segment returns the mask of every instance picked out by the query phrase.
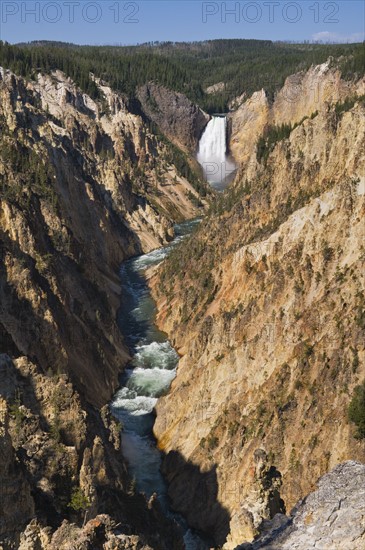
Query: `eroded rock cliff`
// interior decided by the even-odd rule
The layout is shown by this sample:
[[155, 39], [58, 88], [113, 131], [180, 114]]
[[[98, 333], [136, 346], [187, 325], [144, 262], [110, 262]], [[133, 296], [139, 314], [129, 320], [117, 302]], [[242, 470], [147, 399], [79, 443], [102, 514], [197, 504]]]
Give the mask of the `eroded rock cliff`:
[[360, 96], [365, 93], [365, 78], [355, 81], [346, 81], [342, 79], [340, 71], [332, 66], [331, 59], [324, 64], [312, 67], [307, 71], [303, 71], [288, 77], [283, 87], [275, 96], [273, 100], [270, 99], [264, 89], [256, 92], [245, 101], [241, 102], [239, 108], [229, 115], [231, 127], [230, 146], [232, 153], [241, 167], [242, 172], [249, 178], [254, 177], [258, 167], [256, 156], [256, 143], [259, 136], [271, 125], [278, 126], [285, 124], [293, 125], [300, 122], [304, 117], [308, 117], [328, 107], [349, 97]]
[[94, 102], [60, 73], [50, 76], [39, 75], [38, 82], [28, 82], [2, 70], [0, 114], [2, 133], [0, 217], [1, 221], [3, 269], [1, 273], [2, 313], [1, 319], [4, 335], [8, 334], [22, 353], [36, 359], [43, 369], [71, 373], [88, 400], [97, 405], [104, 404], [116, 386], [118, 373], [128, 359], [115, 320], [119, 293], [117, 271], [123, 259], [165, 243], [173, 237], [172, 222], [197, 215], [198, 193], [176, 169], [167, 143], [162, 143], [149, 130], [140, 117], [129, 112], [123, 99], [104, 85], [105, 108], [110, 114], [101, 114], [102, 105]]
[[272, 550], [291, 550], [295, 548], [299, 550], [307, 550], [311, 548], [338, 550], [362, 549], [365, 544], [364, 524], [365, 500], [365, 465], [354, 461], [348, 461], [335, 467], [330, 473], [323, 476], [318, 482], [318, 488], [295, 506], [290, 517], [276, 516], [273, 520], [266, 523], [264, 532], [254, 542], [238, 546], [235, 550], [257, 550], [261, 549]]
[[173, 142], [190, 151], [195, 153], [197, 148], [198, 142], [205, 127], [210, 117], [194, 104], [186, 98], [183, 94], [171, 91], [167, 88], [152, 82], [151, 82], [139, 88], [137, 95], [145, 112]]
[[[197, 215], [202, 205], [204, 185], [193, 178], [188, 182], [184, 155], [166, 140], [154, 134], [147, 121], [130, 109], [128, 100], [99, 81], [98, 85], [103, 99], [95, 102], [60, 72], [38, 76], [37, 81], [28, 81], [2, 69], [0, 73], [0, 115], [1, 137], [0, 164], [0, 343], [1, 362], [0, 369], [1, 422], [0, 431], [1, 472], [0, 497], [1, 506], [0, 541], [5, 549], [26, 548], [66, 548], [76, 541], [85, 547], [104, 537], [105, 547], [156, 548], [181, 548], [181, 535], [173, 522], [165, 519], [157, 502], [134, 493], [120, 449], [120, 430], [104, 408], [118, 384], [118, 376], [130, 357], [116, 322], [120, 288], [118, 270], [121, 262], [132, 255], [158, 247], [173, 238], [173, 223]], [[101, 513], [111, 515], [88, 526], [85, 532], [78, 527], [86, 512], [85, 522]], [[125, 534], [125, 542], [116, 538]]]
[[[365, 460], [365, 449], [346, 413], [354, 389], [365, 377], [364, 345], [364, 262], [365, 134], [365, 107], [362, 99], [340, 107], [319, 103], [316, 114], [304, 120], [271, 146], [261, 161], [255, 156], [254, 168], [243, 163], [232, 190], [228, 191], [191, 240], [174, 253], [151, 283], [159, 306], [159, 324], [168, 333], [182, 356], [170, 393], [158, 402], [155, 432], [160, 447], [165, 454], [164, 470], [169, 481], [169, 493], [176, 508], [184, 513], [193, 525], [214, 534], [216, 542], [228, 549], [254, 537], [262, 521], [293, 507], [297, 500], [312, 490], [316, 479], [340, 462], [350, 459]], [[265, 102], [263, 109], [257, 108], [257, 116], [266, 120], [269, 109]], [[287, 120], [294, 123], [308, 109], [304, 107]], [[312, 73], [317, 74], [324, 69], [315, 68]]]
[[[0, 543], [5, 550], [54, 550], [62, 548], [90, 548], [91, 543], [100, 548], [142, 548], [182, 548], [179, 530], [165, 518], [154, 498], [148, 504], [144, 497], [134, 492], [120, 450], [120, 428], [110, 416], [107, 405], [99, 412], [83, 401], [66, 375], [45, 374], [25, 357], [19, 357], [13, 361], [3, 353], [0, 357], [0, 448], [1, 452], [0, 471]], [[102, 511], [104, 515], [96, 517]]]

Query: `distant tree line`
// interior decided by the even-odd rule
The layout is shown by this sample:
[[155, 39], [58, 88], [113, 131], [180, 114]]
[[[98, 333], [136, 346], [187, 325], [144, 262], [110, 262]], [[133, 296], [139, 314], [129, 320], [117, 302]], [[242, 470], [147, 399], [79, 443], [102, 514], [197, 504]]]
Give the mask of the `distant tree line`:
[[[56, 69], [61, 70], [94, 99], [98, 99], [100, 92], [90, 76], [90, 72], [109, 83], [111, 87], [134, 98], [137, 87], [152, 80], [184, 94], [208, 112], [226, 112], [230, 101], [244, 92], [248, 95], [264, 87], [272, 97], [282, 85], [286, 77], [298, 71], [308, 69], [311, 64], [323, 63], [332, 55], [333, 61], [342, 71], [345, 78], [350, 79], [364, 75], [365, 57], [364, 44], [293, 44], [260, 40], [222, 40], [191, 43], [156, 42], [132, 46], [81, 46], [43, 41], [19, 45], [10, 45], [0, 41], [0, 65], [12, 70], [17, 74], [30, 78], [34, 77], [36, 71], [49, 72]], [[223, 89], [213, 94], [206, 93], [206, 88], [220, 82], [224, 83]]]

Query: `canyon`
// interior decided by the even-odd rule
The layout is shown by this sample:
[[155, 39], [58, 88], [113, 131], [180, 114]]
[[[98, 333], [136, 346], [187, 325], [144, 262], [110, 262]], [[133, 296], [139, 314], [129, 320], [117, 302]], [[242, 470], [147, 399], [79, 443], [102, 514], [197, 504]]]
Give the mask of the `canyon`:
[[[138, 535], [161, 548], [179, 548], [179, 529], [166, 519], [166, 537], [159, 534], [165, 521], [158, 503], [152, 499], [150, 503], [132, 489], [124, 458], [120, 453], [120, 428], [110, 415], [106, 406], [118, 385], [118, 378], [131, 356], [116, 322], [120, 290], [118, 270], [122, 261], [141, 252], [147, 252], [170, 241], [174, 235], [173, 223], [199, 214], [210, 191], [202, 182], [198, 192], [181, 172], [184, 157], [178, 153], [179, 169], [172, 163], [177, 153], [167, 141], [152, 132], [142, 113], [136, 114], [126, 98], [101, 83], [106, 103], [97, 103], [81, 91], [62, 73], [56, 72], [31, 82], [1, 69], [0, 112], [2, 143], [0, 168], [1, 180], [1, 303], [0, 318], [2, 381], [1, 390], [2, 454], [1, 469], [1, 538], [7, 548], [17, 548], [21, 531], [34, 516], [43, 525], [57, 527], [62, 519], [77, 520], [84, 505], [92, 519], [98, 512], [111, 513], [115, 525], [122, 517], [125, 533]], [[34, 528], [34, 540], [45, 540], [52, 548], [51, 535], [37, 524]], [[112, 519], [100, 523], [112, 530]], [[76, 510], [69, 508], [74, 494]], [[56, 546], [67, 534], [66, 526]]]
[[[209, 115], [180, 92], [151, 81], [137, 87], [134, 97], [113, 89], [106, 81], [91, 74], [97, 93], [89, 95], [59, 69], [28, 78], [0, 68], [0, 220], [1, 224], [0, 321], [0, 542], [5, 550], [45, 550], [78, 548], [183, 549], [219, 548], [248, 550], [297, 548], [304, 550], [319, 542], [332, 550], [361, 549], [365, 537], [358, 524], [363, 514], [364, 442], [347, 416], [350, 400], [365, 377], [364, 320], [365, 77], [345, 79], [332, 59], [288, 77], [272, 98], [264, 89], [237, 97], [225, 119]], [[136, 389], [135, 401], [148, 403], [147, 445], [155, 445], [150, 435], [153, 426], [165, 489], [140, 480], [131, 438], [130, 424], [146, 421], [125, 401]], [[142, 355], [157, 342], [172, 361], [167, 383], [150, 380], [141, 367], [164, 371], [159, 358]], [[217, 154], [234, 181], [204, 181], [201, 167]], [[138, 328], [131, 314], [141, 302], [129, 304], [123, 272], [135, 269], [128, 284], [132, 293], [138, 287], [147, 303]], [[187, 547], [187, 526], [200, 535]], [[156, 311], [152, 313], [149, 292], [154, 296]], [[181, 236], [186, 223], [193, 236]], [[148, 341], [137, 340], [149, 331]], [[210, 95], [222, 89], [211, 86]]]
[[[232, 114], [231, 149], [240, 163], [233, 187], [204, 221], [193, 239], [167, 260], [150, 282], [158, 304], [158, 325], [168, 333], [181, 358], [170, 392], [158, 401], [154, 432], [164, 457], [163, 466], [174, 508], [185, 515], [192, 526], [214, 534], [216, 543], [229, 550], [259, 534], [261, 522], [292, 508], [297, 501], [312, 490], [317, 479], [339, 463], [351, 458], [364, 462], [364, 442], [355, 438], [355, 430], [347, 417], [348, 404], [355, 387], [364, 380], [363, 313], [364, 172], [365, 116], [362, 94], [365, 80], [356, 81], [351, 89], [327, 64], [289, 78], [270, 106], [263, 91], [256, 93]], [[279, 124], [289, 123], [288, 136], [268, 145], [265, 156], [259, 160], [252, 134], [259, 136], [272, 120]], [[356, 97], [342, 113], [338, 107], [347, 96]], [[320, 81], [326, 91], [311, 99], [311, 90], [317, 90]], [[308, 94], [295, 91], [299, 81]], [[285, 104], [283, 96], [299, 99]], [[238, 131], [246, 124], [250, 131]]]

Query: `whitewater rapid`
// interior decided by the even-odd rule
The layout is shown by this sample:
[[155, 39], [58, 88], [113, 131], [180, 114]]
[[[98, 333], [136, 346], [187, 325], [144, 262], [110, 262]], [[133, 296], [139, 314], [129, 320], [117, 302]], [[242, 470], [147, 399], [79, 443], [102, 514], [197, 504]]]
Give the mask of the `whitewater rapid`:
[[224, 190], [232, 179], [236, 168], [232, 158], [227, 153], [227, 120], [225, 116], [213, 116], [206, 126], [199, 143], [199, 147], [197, 155], [197, 160], [202, 166], [205, 178], [212, 187], [218, 190]]

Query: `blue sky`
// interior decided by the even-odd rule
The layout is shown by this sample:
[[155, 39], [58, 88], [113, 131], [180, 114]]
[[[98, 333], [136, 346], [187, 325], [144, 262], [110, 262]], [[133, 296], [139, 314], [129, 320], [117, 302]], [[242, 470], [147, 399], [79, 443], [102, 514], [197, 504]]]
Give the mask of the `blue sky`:
[[360, 0], [342, 0], [333, 2], [325, 0], [299, 0], [295, 1], [267, 0], [249, 0], [224, 2], [192, 0], [135, 0], [34, 0], [1, 0], [0, 38], [11, 43], [40, 39], [47, 40], [57, 40], [82, 44], [133, 44], [156, 40], [187, 41], [220, 38], [248, 38], [301, 41], [306, 40], [319, 40], [332, 42], [363, 41], [365, 24], [364, 2]]

